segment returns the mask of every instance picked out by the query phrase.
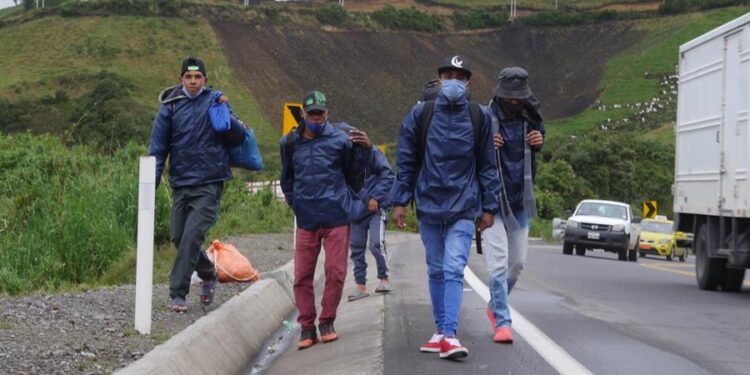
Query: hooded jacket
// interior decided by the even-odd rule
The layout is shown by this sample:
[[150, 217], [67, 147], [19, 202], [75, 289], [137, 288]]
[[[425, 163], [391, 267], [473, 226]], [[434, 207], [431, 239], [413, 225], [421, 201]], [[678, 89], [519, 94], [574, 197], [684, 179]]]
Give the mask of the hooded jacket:
[[[158, 187], [165, 161], [169, 156], [169, 182], [173, 188], [208, 184], [232, 179], [228, 155], [223, 137], [212, 128], [208, 112], [212, 102], [212, 91], [206, 87], [196, 98], [189, 98], [182, 92], [182, 84], [165, 89], [158, 97], [162, 105], [154, 121], [152, 132], [149, 155], [156, 157], [156, 181]], [[243, 126], [233, 115], [232, 126]]]
[[390, 193], [395, 180], [395, 176], [384, 154], [378, 148], [373, 148], [371, 157], [366, 172], [366, 177], [364, 186], [358, 195], [366, 206], [371, 198], [377, 199], [379, 208], [387, 210], [391, 207]]
[[[303, 136], [304, 124], [280, 140], [280, 147], [282, 166], [280, 181], [282, 190], [288, 203], [294, 211], [297, 218], [297, 225], [304, 230], [315, 230], [319, 228], [331, 228], [343, 225], [362, 217], [366, 212], [364, 203], [346, 182], [346, 175], [357, 175], [365, 172], [371, 156], [371, 151], [354, 144], [349, 139], [348, 134], [327, 122], [322, 131], [316, 138], [308, 139]], [[286, 149], [287, 137], [293, 137], [294, 150], [292, 160], [288, 160]]]
[[[526, 136], [523, 132], [524, 122], [528, 121], [528, 131], [537, 130], [544, 136], [545, 130], [541, 117], [524, 110], [513, 118], [508, 117], [494, 100], [490, 107], [493, 116], [497, 116], [499, 123], [499, 131], [505, 141], [500, 151], [500, 160], [506, 192], [511, 209], [515, 212], [523, 209], [524, 171], [524, 145], [526, 141]], [[531, 154], [532, 178], [535, 178], [536, 170], [535, 154], [541, 150], [541, 147], [531, 147]]]
[[[399, 133], [397, 165], [398, 172], [392, 197], [393, 205], [404, 206], [413, 198], [415, 200], [418, 219], [422, 222], [433, 224], [452, 223], [461, 219], [474, 219], [480, 217], [483, 211], [493, 214], [498, 213], [498, 204], [499, 180], [496, 167], [489, 114], [483, 110], [483, 122], [479, 139], [479, 145], [475, 145], [474, 129], [471, 122], [469, 104], [465, 98], [456, 103], [451, 103], [440, 93], [435, 102], [431, 124], [427, 132], [424, 149], [423, 166], [417, 166], [419, 137], [418, 124], [422, 115], [424, 104], [420, 103], [414, 106], [404, 120]], [[475, 153], [475, 147], [481, 148]]]

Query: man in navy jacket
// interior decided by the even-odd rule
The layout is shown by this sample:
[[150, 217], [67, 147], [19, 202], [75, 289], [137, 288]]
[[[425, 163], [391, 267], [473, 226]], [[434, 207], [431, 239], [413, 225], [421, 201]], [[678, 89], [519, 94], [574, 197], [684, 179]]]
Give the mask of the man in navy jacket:
[[[208, 112], [209, 108], [214, 101], [214, 92], [205, 86], [208, 80], [204, 63], [199, 58], [189, 57], [182, 61], [181, 84], [164, 90], [159, 97], [162, 105], [154, 121], [149, 154], [156, 158], [156, 179], [158, 187], [166, 159], [169, 158], [169, 181], [172, 188], [173, 199], [170, 226], [171, 239], [177, 248], [177, 253], [170, 276], [170, 308], [177, 313], [187, 311], [186, 299], [193, 270], [202, 279], [201, 302], [205, 305], [212, 303], [216, 281], [215, 267], [202, 250], [205, 234], [218, 218], [224, 182], [232, 178], [227, 149], [227, 139], [213, 129]], [[239, 130], [243, 125], [232, 116], [231, 126]], [[226, 102], [226, 97], [220, 96], [218, 102]]]
[[[419, 229], [426, 253], [430, 296], [432, 301], [436, 332], [419, 350], [426, 352], [439, 352], [441, 358], [464, 358], [469, 352], [456, 338], [458, 317], [463, 291], [463, 271], [467, 263], [472, 240], [475, 230], [475, 220], [479, 218], [479, 231], [492, 226], [494, 216], [498, 209], [497, 196], [499, 186], [492, 141], [490, 116], [481, 110], [482, 122], [476, 137], [467, 92], [470, 83], [471, 71], [467, 60], [460, 56], [452, 56], [445, 59], [438, 70], [441, 86], [440, 92], [434, 103], [432, 118], [423, 143], [419, 129], [425, 106], [424, 102], [416, 104], [403, 121], [398, 139], [397, 179], [393, 197], [395, 223], [400, 227], [405, 227], [404, 205], [415, 199]], [[425, 155], [417, 155], [422, 149]]]
[[280, 146], [282, 164], [281, 185], [287, 202], [294, 211], [297, 221], [294, 274], [294, 292], [301, 332], [298, 349], [307, 349], [318, 341], [315, 322], [317, 316], [313, 281], [316, 265], [322, 244], [326, 250], [325, 270], [326, 278], [319, 321], [320, 338], [325, 343], [338, 339], [333, 325], [341, 297], [347, 269], [347, 258], [350, 239], [350, 222], [364, 213], [364, 205], [352, 187], [350, 183], [363, 175], [371, 156], [372, 145], [364, 132], [358, 131], [345, 132], [336, 128], [328, 121], [330, 116], [326, 97], [321, 91], [313, 91], [306, 94], [303, 100], [304, 120], [296, 129], [281, 139]]

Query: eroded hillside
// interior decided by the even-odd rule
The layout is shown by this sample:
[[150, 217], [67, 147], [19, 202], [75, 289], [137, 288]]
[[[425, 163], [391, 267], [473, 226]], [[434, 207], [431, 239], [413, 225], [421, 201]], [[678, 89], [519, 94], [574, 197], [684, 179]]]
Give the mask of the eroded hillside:
[[502, 66], [517, 65], [526, 67], [530, 71], [532, 88], [544, 104], [544, 112], [548, 118], [565, 117], [579, 112], [594, 102], [597, 95], [596, 89], [608, 59], [632, 45], [641, 36], [624, 23], [563, 28], [530, 28], [515, 24], [498, 31], [447, 35], [398, 32], [348, 31], [344, 32], [313, 29], [295, 29], [261, 26], [223, 20], [211, 22], [236, 75], [259, 103], [266, 118], [281, 128], [282, 105], [283, 101], [298, 101], [306, 90], [317, 88], [328, 93], [335, 119], [342, 119], [370, 131], [376, 142], [394, 142], [402, 118], [416, 100], [424, 82], [436, 76], [436, 66], [443, 57], [456, 53], [465, 54], [473, 63], [472, 89], [475, 99], [484, 102], [488, 101], [497, 74]]

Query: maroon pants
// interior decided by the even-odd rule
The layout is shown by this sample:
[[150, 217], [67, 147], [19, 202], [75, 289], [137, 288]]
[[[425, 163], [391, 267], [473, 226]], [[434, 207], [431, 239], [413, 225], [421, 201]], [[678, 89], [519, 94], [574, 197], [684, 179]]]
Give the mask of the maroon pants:
[[321, 248], [321, 242], [326, 252], [324, 265], [325, 271], [325, 286], [322, 301], [322, 312], [319, 319], [319, 323], [326, 323], [335, 321], [337, 308], [341, 299], [347, 270], [348, 249], [350, 238], [350, 229], [348, 225], [331, 228], [321, 228], [311, 231], [298, 228], [296, 232], [296, 238], [294, 280], [294, 288], [295, 302], [299, 312], [298, 320], [303, 330], [315, 330], [316, 310], [314, 288], [313, 283], [316, 265]]

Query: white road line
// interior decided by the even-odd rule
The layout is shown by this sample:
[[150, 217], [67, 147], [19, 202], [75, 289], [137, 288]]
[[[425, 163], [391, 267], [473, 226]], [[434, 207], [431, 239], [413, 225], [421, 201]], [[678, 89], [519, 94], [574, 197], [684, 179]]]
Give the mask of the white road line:
[[[517, 311], [510, 306], [511, 315], [513, 322], [513, 329], [529, 343], [559, 374], [566, 375], [593, 375], [593, 373], [586, 368], [569, 354], [561, 347]], [[474, 290], [485, 302], [489, 302], [490, 296], [489, 289], [467, 266], [464, 271], [464, 278]]]

